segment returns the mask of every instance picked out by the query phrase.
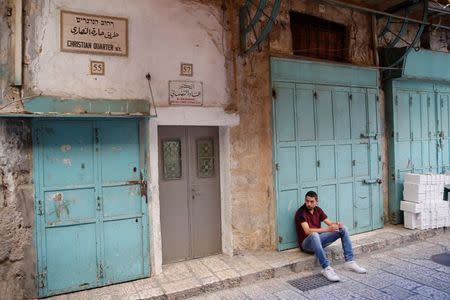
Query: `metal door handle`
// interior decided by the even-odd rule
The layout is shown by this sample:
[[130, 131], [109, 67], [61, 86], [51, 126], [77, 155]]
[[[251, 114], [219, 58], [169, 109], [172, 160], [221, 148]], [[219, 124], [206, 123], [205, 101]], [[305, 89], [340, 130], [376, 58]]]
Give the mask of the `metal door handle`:
[[200, 192], [198, 191], [194, 188], [192, 188], [191, 192], [192, 190], [192, 194], [193, 198], [195, 196], [200, 196]]
[[377, 139], [377, 133], [371, 133], [367, 134], [361, 133], [360, 136], [360, 138], [372, 138]]
[[378, 178], [376, 179], [364, 179], [363, 182], [365, 184], [373, 184], [377, 183], [380, 184], [382, 183], [382, 179]]

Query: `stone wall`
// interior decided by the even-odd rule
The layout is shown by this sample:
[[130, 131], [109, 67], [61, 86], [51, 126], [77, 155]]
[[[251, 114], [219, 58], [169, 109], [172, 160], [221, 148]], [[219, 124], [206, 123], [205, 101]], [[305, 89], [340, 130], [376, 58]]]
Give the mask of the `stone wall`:
[[34, 206], [32, 180], [31, 136], [30, 121], [22, 119], [0, 119], [0, 239], [0, 299], [23, 299], [35, 297], [35, 254], [33, 242], [34, 214]]

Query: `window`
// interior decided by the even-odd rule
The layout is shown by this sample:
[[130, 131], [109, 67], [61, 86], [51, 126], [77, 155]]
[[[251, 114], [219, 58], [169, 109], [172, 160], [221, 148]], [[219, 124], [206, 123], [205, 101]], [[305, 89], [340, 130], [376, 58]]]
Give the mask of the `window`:
[[163, 179], [168, 180], [181, 179], [182, 175], [181, 164], [181, 142], [178, 138], [173, 140], [166, 140], [162, 141], [163, 155]]
[[347, 33], [347, 27], [343, 25], [312, 16], [291, 11], [290, 17], [293, 51], [294, 55], [305, 56], [336, 61], [347, 61], [348, 44]]

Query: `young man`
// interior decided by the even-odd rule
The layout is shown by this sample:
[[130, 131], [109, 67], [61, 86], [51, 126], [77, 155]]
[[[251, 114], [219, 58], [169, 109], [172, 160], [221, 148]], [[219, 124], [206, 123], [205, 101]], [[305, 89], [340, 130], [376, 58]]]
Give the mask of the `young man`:
[[[314, 253], [319, 260], [322, 269], [321, 273], [330, 281], [340, 281], [338, 276], [330, 265], [325, 253], [324, 248], [340, 238], [342, 243], [345, 261], [345, 266], [349, 269], [358, 273], [366, 273], [366, 270], [358, 265], [353, 259], [353, 250], [348, 231], [341, 222], [334, 223], [328, 219], [326, 215], [321, 208], [317, 206], [318, 202], [318, 195], [313, 191], [308, 191], [305, 196], [305, 203], [296, 211], [295, 220], [299, 245], [300, 249], [305, 252]], [[321, 222], [323, 222], [329, 227], [321, 228]]]

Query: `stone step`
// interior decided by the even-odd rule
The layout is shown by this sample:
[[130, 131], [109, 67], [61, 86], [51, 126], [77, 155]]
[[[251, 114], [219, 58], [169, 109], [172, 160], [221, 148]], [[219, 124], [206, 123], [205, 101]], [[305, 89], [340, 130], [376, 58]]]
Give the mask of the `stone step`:
[[[216, 255], [208, 257], [165, 265], [162, 273], [145, 279], [102, 287], [95, 289], [58, 296], [49, 299], [56, 300], [95, 299], [183, 299], [225, 289], [246, 285], [276, 277], [302, 272], [320, 271], [320, 267], [314, 255], [307, 254], [295, 249], [280, 252], [272, 250], [265, 250], [245, 251], [238, 253], [232, 257], [225, 255]], [[356, 259], [372, 253], [404, 246], [408, 244], [442, 234], [450, 234], [450, 228], [446, 228], [422, 230], [414, 230], [406, 229], [401, 225], [387, 225], [382, 229], [351, 236], [354, 252]], [[327, 255], [332, 265], [343, 263], [343, 254], [339, 240], [326, 248]]]

